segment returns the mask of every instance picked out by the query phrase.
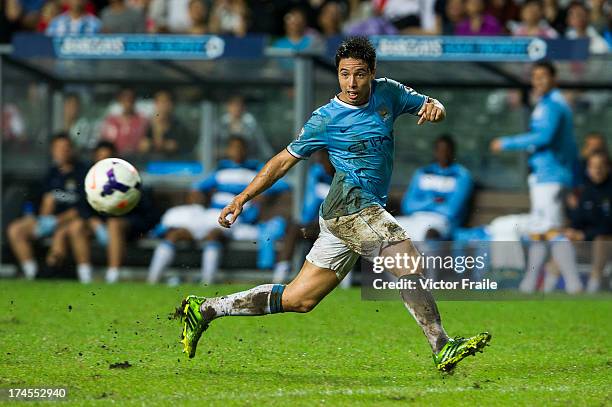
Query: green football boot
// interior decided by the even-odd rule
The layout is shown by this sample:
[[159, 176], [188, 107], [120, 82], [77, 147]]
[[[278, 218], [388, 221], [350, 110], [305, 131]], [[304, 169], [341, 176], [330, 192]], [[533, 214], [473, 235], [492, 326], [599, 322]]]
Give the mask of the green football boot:
[[181, 343], [183, 343], [183, 353], [188, 354], [189, 358], [193, 358], [195, 355], [198, 342], [202, 334], [208, 327], [210, 321], [205, 321], [200, 308], [206, 299], [205, 297], [200, 297], [193, 295], [189, 295], [182, 302], [176, 313], [182, 322], [183, 326], [181, 337]]
[[459, 361], [470, 355], [474, 355], [478, 352], [483, 352], [484, 347], [487, 346], [491, 338], [491, 334], [485, 332], [469, 338], [455, 337], [454, 339], [450, 339], [438, 353], [433, 355], [434, 364], [439, 371], [446, 372], [451, 372]]

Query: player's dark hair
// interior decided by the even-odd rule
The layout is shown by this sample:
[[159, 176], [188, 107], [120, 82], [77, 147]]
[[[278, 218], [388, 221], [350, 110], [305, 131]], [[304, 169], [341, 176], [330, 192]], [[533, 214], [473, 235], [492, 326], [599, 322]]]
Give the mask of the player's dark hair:
[[546, 69], [553, 78], [557, 76], [557, 71], [555, 65], [551, 62], [546, 60], [542, 60], [542, 61], [535, 62], [532, 68], [532, 71], [536, 69], [537, 68], [542, 68]]
[[569, 12], [570, 9], [575, 7], [579, 7], [583, 9], [583, 10], [587, 12], [589, 11], [589, 7], [584, 3], [582, 1], [578, 1], [574, 0], [575, 1], [572, 1], [567, 5], [566, 12]]
[[105, 148], [109, 149], [113, 155], [117, 153], [117, 150], [115, 144], [111, 142], [106, 140], [103, 140], [98, 142], [94, 148], [94, 151]]
[[335, 57], [336, 68], [338, 69], [340, 61], [343, 59], [349, 58], [358, 59], [366, 62], [371, 73], [375, 70], [376, 62], [376, 51], [374, 47], [367, 37], [358, 36], [356, 37], [351, 37], [342, 42], [338, 48]]
[[72, 141], [67, 132], [60, 132], [55, 134], [51, 137], [50, 143], [51, 145], [55, 143], [56, 141], [65, 140], [72, 144]]
[[434, 146], [440, 143], [445, 143], [450, 149], [453, 155], [455, 154], [456, 150], [456, 145], [454, 140], [452, 136], [448, 133], [444, 133], [436, 138], [434, 142]]

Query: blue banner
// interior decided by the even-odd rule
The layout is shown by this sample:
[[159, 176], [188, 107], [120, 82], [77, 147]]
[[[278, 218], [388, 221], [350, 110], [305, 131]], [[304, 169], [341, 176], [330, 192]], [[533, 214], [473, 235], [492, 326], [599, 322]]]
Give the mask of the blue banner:
[[97, 35], [50, 37], [39, 35], [20, 34], [15, 36], [13, 43], [14, 48], [13, 55], [20, 57], [47, 57], [51, 56], [61, 59], [172, 59], [195, 60], [211, 60], [219, 58], [257, 58], [262, 56], [266, 38], [262, 36], [250, 36], [242, 38], [209, 35], [201, 36], [173, 35]]
[[[425, 61], [487, 61], [510, 62], [529, 62], [546, 59], [584, 60], [588, 58], [588, 40], [547, 40], [531, 37], [452, 37], [372, 36], [370, 38], [377, 50], [377, 59], [381, 61], [408, 61], [412, 60]], [[335, 47], [330, 43], [331, 49], [327, 49], [330, 53], [335, 52]]]

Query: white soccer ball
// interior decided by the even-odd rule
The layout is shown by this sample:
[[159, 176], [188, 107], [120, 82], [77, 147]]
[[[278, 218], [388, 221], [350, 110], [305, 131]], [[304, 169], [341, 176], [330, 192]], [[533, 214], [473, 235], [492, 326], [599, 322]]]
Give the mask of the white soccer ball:
[[135, 167], [126, 161], [118, 158], [109, 158], [97, 162], [91, 167], [86, 176], [85, 181], [85, 188], [87, 200], [93, 209], [100, 213], [117, 216], [126, 214], [134, 208], [139, 202], [141, 195], [141, 179], [139, 174]]

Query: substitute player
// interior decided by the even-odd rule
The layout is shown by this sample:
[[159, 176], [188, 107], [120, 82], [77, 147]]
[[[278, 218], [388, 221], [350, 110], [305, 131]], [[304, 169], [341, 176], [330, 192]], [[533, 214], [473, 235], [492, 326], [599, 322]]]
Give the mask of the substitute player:
[[[316, 110], [293, 142], [268, 162], [253, 180], [221, 213], [218, 223], [229, 228], [238, 218], [245, 204], [270, 187], [301, 159], [306, 159], [315, 151], [325, 148], [336, 171], [329, 192], [320, 210], [320, 233], [298, 275], [289, 285], [267, 284], [227, 296], [212, 298], [188, 296], [176, 312], [184, 321], [182, 334], [185, 353], [193, 357], [200, 337], [211, 321], [222, 316], [259, 315], [287, 312], [309, 312], [330, 292], [335, 288], [355, 263], [359, 255], [372, 256], [418, 255], [406, 233], [391, 215], [384, 209], [393, 165], [393, 123], [403, 112], [419, 116], [418, 124], [444, 120], [445, 110], [441, 103], [387, 78], [375, 79], [376, 51], [366, 38], [350, 38], [342, 43], [336, 52], [336, 64], [341, 92], [326, 105]], [[421, 288], [422, 270], [387, 269], [398, 278], [415, 281], [416, 289], [400, 291], [404, 303], [424, 332], [431, 346], [436, 367], [442, 371], [451, 371], [460, 360], [483, 349], [492, 336], [486, 332], [467, 339], [458, 337], [450, 339], [442, 326], [440, 316], [432, 294]]]

